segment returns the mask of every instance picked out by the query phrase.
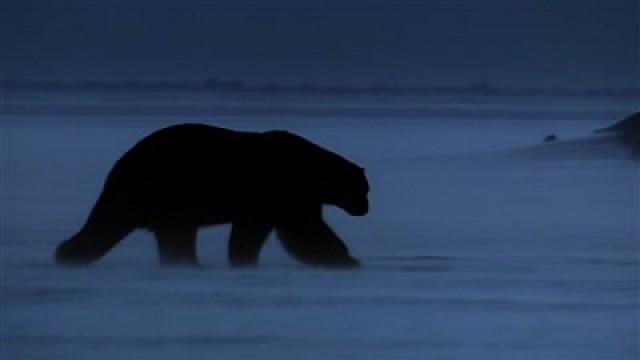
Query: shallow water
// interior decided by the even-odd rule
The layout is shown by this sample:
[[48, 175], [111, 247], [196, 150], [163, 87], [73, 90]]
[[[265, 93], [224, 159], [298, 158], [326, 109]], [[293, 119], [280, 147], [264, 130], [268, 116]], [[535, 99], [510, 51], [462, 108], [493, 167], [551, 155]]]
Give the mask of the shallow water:
[[[214, 358], [342, 358], [634, 359], [639, 357], [640, 181], [638, 162], [631, 161], [626, 150], [604, 138], [591, 139], [591, 130], [612, 123], [634, 109], [632, 102], [586, 99], [406, 97], [372, 98], [365, 97], [217, 96], [202, 94], [97, 94], [20, 92], [5, 94], [2, 134], [1, 298], [0, 318], [3, 356], [9, 359]], [[142, 136], [159, 127], [182, 121], [197, 121], [235, 128], [259, 130], [281, 128], [292, 130], [365, 166], [371, 183], [371, 214], [361, 219], [327, 207], [325, 216], [364, 265], [359, 271], [331, 271], [305, 267], [288, 258], [274, 237], [267, 242], [257, 270], [230, 270], [225, 261], [227, 227], [204, 228], [199, 234], [202, 269], [164, 269], [157, 265], [154, 244], [148, 232], [136, 232], [92, 267], [72, 269], [53, 266], [52, 255], [56, 245], [81, 226], [113, 162]], [[569, 142], [542, 146], [542, 137], [553, 132]]]

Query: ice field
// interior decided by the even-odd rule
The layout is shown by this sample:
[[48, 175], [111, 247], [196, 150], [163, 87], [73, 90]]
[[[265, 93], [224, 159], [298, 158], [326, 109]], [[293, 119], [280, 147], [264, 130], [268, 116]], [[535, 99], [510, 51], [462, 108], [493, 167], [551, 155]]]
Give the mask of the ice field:
[[[132, 93], [7, 91], [2, 95], [1, 132], [0, 342], [2, 359], [602, 359], [637, 359], [640, 355], [640, 165], [611, 137], [593, 135], [591, 130], [611, 124], [638, 109], [635, 101], [593, 97], [410, 96], [176, 93], [164, 92]], [[159, 267], [152, 235], [138, 230], [102, 259], [86, 269], [55, 266], [52, 255], [58, 243], [72, 235], [84, 222], [114, 161], [143, 136], [161, 127], [181, 122], [200, 122], [242, 130], [288, 129], [365, 166], [371, 185], [371, 212], [364, 218], [351, 217], [337, 209], [326, 207], [325, 217], [364, 266], [358, 271], [324, 270], [303, 266], [288, 257], [274, 236], [266, 243], [258, 270], [229, 269], [225, 258], [228, 226], [201, 229], [198, 246], [203, 269], [170, 269]], [[542, 139], [553, 132], [561, 141], [543, 145]]]

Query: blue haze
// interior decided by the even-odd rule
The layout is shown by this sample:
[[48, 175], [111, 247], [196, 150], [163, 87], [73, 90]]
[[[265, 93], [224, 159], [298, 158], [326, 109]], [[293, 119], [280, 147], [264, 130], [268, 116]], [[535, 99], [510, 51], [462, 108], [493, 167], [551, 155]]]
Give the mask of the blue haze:
[[[0, 279], [0, 333], [3, 359], [177, 359], [347, 358], [636, 359], [639, 354], [639, 170], [623, 148], [603, 137], [593, 143], [591, 130], [614, 122], [637, 109], [637, 101], [584, 98], [365, 96], [243, 95], [200, 93], [4, 92], [2, 117]], [[268, 241], [258, 270], [233, 271], [225, 261], [227, 227], [202, 229], [198, 237], [204, 269], [163, 269], [158, 265], [151, 235], [137, 231], [94, 266], [74, 270], [53, 265], [55, 245], [75, 232], [85, 219], [113, 162], [142, 136], [162, 126], [189, 120], [247, 130], [290, 129], [365, 166], [371, 182], [371, 214], [356, 219], [329, 207], [325, 216], [365, 266], [357, 272], [325, 271], [302, 266], [289, 259], [274, 237]], [[552, 132], [568, 142], [542, 146], [542, 137]]]

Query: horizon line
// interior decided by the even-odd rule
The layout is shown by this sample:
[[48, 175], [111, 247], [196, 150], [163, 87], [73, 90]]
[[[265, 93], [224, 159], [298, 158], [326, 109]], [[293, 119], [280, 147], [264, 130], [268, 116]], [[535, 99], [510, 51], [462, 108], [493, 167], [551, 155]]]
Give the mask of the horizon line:
[[53, 80], [0, 80], [0, 88], [14, 90], [42, 89], [57, 90], [106, 90], [129, 89], [152, 90], [186, 90], [232, 92], [293, 92], [316, 93], [445, 93], [460, 93], [496, 95], [534, 95], [538, 94], [591, 95], [640, 96], [640, 86], [630, 87], [575, 86], [569, 87], [517, 86], [519, 87], [497, 85], [489, 81], [481, 81], [471, 82], [466, 85], [416, 85], [406, 86], [380, 83], [369, 85], [326, 85], [310, 83], [287, 84], [283, 83], [270, 83], [255, 85], [251, 85], [239, 80], [220, 80], [213, 77], [200, 82], [184, 80], [122, 80], [118, 81], [96, 80], [65, 81]]

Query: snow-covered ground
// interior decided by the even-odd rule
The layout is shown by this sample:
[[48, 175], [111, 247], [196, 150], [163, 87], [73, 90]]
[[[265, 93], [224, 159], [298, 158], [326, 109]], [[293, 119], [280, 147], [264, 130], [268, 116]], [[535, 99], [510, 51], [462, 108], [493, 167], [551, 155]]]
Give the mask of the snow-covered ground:
[[[1, 118], [0, 356], [7, 359], [234, 359], [254, 358], [329, 359], [379, 358], [552, 359], [637, 359], [640, 355], [639, 253], [640, 247], [640, 163], [629, 159], [627, 151], [606, 137], [591, 138], [591, 130], [608, 125], [637, 110], [633, 101], [588, 98], [319, 96], [246, 94], [160, 93], [101, 94], [20, 92], [3, 94]], [[163, 126], [188, 120], [245, 130], [282, 128], [294, 131], [365, 166], [371, 185], [371, 213], [358, 219], [328, 207], [325, 216], [365, 266], [358, 271], [330, 271], [305, 267], [290, 260], [273, 236], [265, 247], [257, 270], [231, 270], [225, 262], [227, 226], [201, 229], [198, 245], [204, 269], [168, 269], [158, 266], [152, 236], [140, 231], [126, 239], [111, 253], [91, 267], [70, 269], [53, 265], [53, 250], [82, 225], [113, 162], [141, 137]], [[543, 137], [554, 132], [567, 143], [541, 145]]]

